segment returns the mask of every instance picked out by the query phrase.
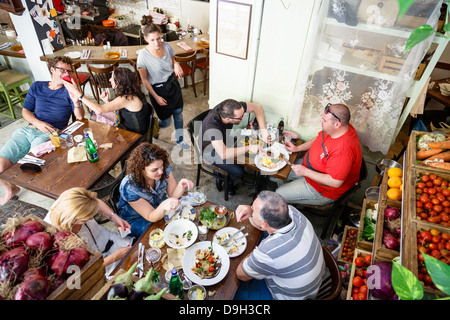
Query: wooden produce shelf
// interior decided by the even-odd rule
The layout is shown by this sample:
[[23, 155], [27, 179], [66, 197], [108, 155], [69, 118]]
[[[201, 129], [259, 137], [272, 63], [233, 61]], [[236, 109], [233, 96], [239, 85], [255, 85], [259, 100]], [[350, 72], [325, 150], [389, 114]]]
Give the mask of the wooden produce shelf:
[[356, 247], [359, 249], [363, 249], [365, 250], [372, 251], [373, 247], [373, 239], [372, 241], [368, 241], [361, 238], [364, 228], [364, 217], [365, 219], [367, 209], [370, 209], [375, 210], [375, 205], [379, 202], [377, 201], [373, 201], [365, 199], [364, 198], [361, 214], [360, 223]]
[[[374, 256], [381, 259], [390, 260], [400, 255], [400, 250], [395, 250], [387, 248], [383, 243], [385, 219], [384, 211], [389, 207], [396, 207], [402, 211], [401, 202], [399, 206], [399, 201], [388, 200], [379, 207], [375, 237], [373, 245], [373, 252]], [[401, 237], [400, 235], [399, 240], [401, 244]]]

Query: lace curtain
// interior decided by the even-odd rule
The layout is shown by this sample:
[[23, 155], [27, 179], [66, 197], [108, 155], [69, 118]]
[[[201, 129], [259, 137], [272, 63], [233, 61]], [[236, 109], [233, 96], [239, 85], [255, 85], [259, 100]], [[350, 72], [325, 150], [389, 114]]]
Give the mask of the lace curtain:
[[404, 49], [410, 33], [419, 25], [428, 24], [435, 27], [440, 14], [441, 0], [417, 0], [403, 18], [399, 21], [397, 0], [325, 0], [316, 9], [315, 20], [311, 22], [311, 29], [318, 32], [310, 32], [307, 41], [308, 54], [302, 61], [288, 123], [290, 128], [298, 128], [303, 139], [307, 140], [314, 137], [321, 128], [320, 119], [326, 103], [342, 103], [349, 107], [352, 117], [351, 122], [357, 131], [362, 145], [375, 152], [379, 151], [386, 154], [393, 140], [393, 136], [404, 104], [408, 89], [412, 84], [419, 65], [431, 44], [433, 36], [404, 54]]

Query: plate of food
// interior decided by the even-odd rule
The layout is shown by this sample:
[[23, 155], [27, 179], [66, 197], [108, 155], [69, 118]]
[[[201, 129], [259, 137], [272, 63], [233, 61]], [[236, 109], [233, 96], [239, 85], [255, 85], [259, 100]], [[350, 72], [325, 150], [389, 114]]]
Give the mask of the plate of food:
[[239, 232], [233, 239], [223, 247], [226, 251], [230, 258], [236, 257], [242, 254], [245, 250], [247, 246], [247, 240], [244, 236], [243, 232], [233, 227], [226, 227], [221, 229], [216, 232], [213, 238], [213, 242], [219, 244], [223, 243], [229, 239], [233, 235], [237, 232]]
[[272, 151], [269, 147], [262, 152], [259, 153], [255, 158], [255, 163], [256, 167], [262, 171], [267, 172], [276, 172], [281, 169], [288, 163], [285, 161], [289, 159], [289, 153], [285, 150]]
[[[225, 207], [216, 205], [212, 205], [207, 207], [200, 212], [199, 221], [204, 225], [210, 229], [214, 230], [218, 230], [228, 225], [230, 219], [230, 215], [228, 211]], [[227, 212], [223, 213], [223, 211], [224, 210]]]
[[208, 286], [216, 284], [225, 278], [228, 272], [230, 265], [230, 259], [224, 248], [218, 244], [211, 241], [202, 241], [195, 244], [188, 248], [183, 258], [182, 265], [184, 273], [193, 283], [199, 284], [204, 286]]
[[107, 52], [105, 55], [106, 58], [111, 59], [119, 59], [121, 57], [121, 53], [120, 52], [110, 51], [112, 52]]
[[79, 51], [71, 51], [66, 53], [63, 55], [72, 59], [79, 59], [81, 56], [81, 52]]
[[171, 220], [188, 219], [194, 222], [196, 215], [195, 209], [187, 202], [185, 201], [181, 201], [180, 207], [175, 210], [171, 210], [169, 213], [169, 218], [170, 216]]
[[166, 227], [163, 234], [165, 243], [169, 246], [176, 249], [181, 249], [186, 248], [192, 245], [196, 241], [198, 234], [198, 230], [196, 225], [191, 221], [187, 219], [181, 219], [170, 222]]

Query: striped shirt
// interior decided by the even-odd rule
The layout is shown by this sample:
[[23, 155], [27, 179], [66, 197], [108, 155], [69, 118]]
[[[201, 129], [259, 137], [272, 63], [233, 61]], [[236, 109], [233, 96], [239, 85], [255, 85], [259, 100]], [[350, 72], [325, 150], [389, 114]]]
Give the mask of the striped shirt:
[[255, 279], [264, 279], [269, 290], [274, 300], [300, 300], [315, 297], [321, 284], [325, 269], [325, 263], [320, 242], [314, 231], [313, 227], [307, 218], [292, 206], [289, 206], [289, 213], [292, 219], [291, 223], [275, 232], [262, 241], [259, 246], [255, 248], [251, 255], [243, 262], [243, 271], [249, 276]]

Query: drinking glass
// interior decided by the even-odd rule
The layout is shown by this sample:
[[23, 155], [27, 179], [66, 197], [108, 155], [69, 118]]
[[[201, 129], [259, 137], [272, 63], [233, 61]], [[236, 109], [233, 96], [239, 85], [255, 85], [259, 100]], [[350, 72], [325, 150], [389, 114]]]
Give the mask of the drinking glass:
[[52, 131], [54, 132], [49, 132], [49, 136], [52, 142], [55, 147], [60, 147], [60, 141], [59, 136], [57, 132], [58, 131]]
[[200, 186], [199, 186], [192, 188], [192, 194], [193, 200], [195, 204], [199, 205], [205, 202], [206, 198], [205, 191], [204, 193], [204, 188]]

